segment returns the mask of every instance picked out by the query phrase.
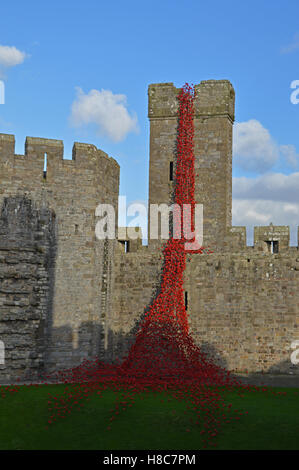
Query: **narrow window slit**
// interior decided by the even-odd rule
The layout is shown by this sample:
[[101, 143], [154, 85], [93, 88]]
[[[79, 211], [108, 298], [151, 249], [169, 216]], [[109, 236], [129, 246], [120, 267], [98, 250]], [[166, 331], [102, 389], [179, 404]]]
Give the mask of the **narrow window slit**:
[[277, 241], [266, 241], [268, 248], [268, 252], [269, 252], [273, 254], [274, 253], [278, 253], [279, 251], [279, 242]]
[[185, 291], [185, 310], [188, 310], [188, 293], [189, 292]]
[[47, 175], [47, 153], [44, 153], [44, 163], [43, 174], [43, 178], [46, 179]]
[[172, 181], [173, 181], [173, 164], [172, 160], [169, 164], [169, 180]]
[[5, 365], [5, 346], [3, 341], [0, 341], [0, 365]]

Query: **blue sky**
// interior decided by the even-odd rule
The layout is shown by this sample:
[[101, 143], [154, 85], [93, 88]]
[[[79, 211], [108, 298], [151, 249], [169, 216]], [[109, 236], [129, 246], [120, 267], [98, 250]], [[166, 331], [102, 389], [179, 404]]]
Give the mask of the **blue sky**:
[[290, 101], [292, 91], [296, 102], [299, 97], [299, 72], [298, 68], [299, 48], [298, 1], [212, 1], [113, 1], [85, 0], [85, 2], [56, 0], [47, 2], [29, 1], [2, 2], [0, 10], [0, 79], [5, 83], [5, 104], [0, 104], [0, 132], [16, 134], [16, 153], [23, 153], [26, 135], [64, 140], [66, 158], [70, 157], [73, 141], [92, 143], [116, 159], [121, 167], [120, 195], [126, 195], [128, 202], [148, 200], [149, 122], [147, 116], [147, 88], [150, 83], [171, 82], [179, 88], [186, 82], [195, 84], [207, 79], [229, 79], [236, 90], [236, 121], [234, 127], [233, 177], [233, 225], [247, 225], [247, 243], [252, 245], [252, 230], [254, 225], [291, 225], [291, 245], [297, 244], [296, 228], [299, 222], [299, 105]]

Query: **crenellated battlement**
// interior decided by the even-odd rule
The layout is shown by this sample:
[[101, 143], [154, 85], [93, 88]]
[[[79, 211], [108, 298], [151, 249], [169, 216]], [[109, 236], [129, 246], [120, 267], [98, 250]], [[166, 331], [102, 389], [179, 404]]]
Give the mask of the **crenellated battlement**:
[[276, 254], [277, 253], [291, 251], [299, 249], [299, 227], [297, 227], [298, 238], [297, 239], [297, 247], [290, 246], [290, 226], [276, 226], [271, 223], [267, 226], [254, 226], [254, 242], [253, 246], [247, 246], [247, 241], [246, 226], [233, 226], [229, 229], [227, 238], [232, 243], [229, 245], [241, 250], [247, 249], [253, 249], [259, 252]]
[[0, 134], [0, 159], [11, 157], [15, 154], [15, 137], [14, 135], [4, 134]]
[[17, 195], [27, 197], [39, 206], [47, 205], [54, 211], [60, 220], [60, 227], [62, 231], [63, 220], [71, 226], [64, 229], [66, 233], [79, 233], [87, 230], [90, 237], [94, 237], [94, 227], [91, 219], [86, 223], [88, 213], [92, 218], [99, 203], [109, 203], [113, 205], [117, 215], [119, 187], [119, 166], [116, 161], [94, 145], [75, 142], [73, 146], [72, 159], [64, 159], [64, 145], [62, 140], [27, 137], [25, 143], [25, 150], [24, 155], [15, 154], [15, 135], [0, 134], [0, 206], [5, 198]]
[[[94, 145], [75, 142], [73, 146], [72, 159], [64, 159], [64, 146], [62, 140], [46, 139], [35, 137], [27, 137], [25, 143], [25, 150], [24, 155], [15, 154], [15, 135], [0, 134], [0, 203], [3, 196], [28, 193], [37, 201], [44, 200], [48, 193], [47, 199], [57, 198], [66, 201], [71, 200], [73, 204], [79, 207], [83, 204], [93, 210], [101, 202], [111, 202], [116, 208], [119, 188], [119, 166], [116, 161]], [[53, 203], [53, 209], [55, 210], [57, 203]]]
[[[196, 97], [194, 104], [194, 114], [195, 118], [206, 118], [214, 116], [222, 116], [229, 117], [232, 122], [234, 121], [235, 93], [232, 85], [229, 80], [205, 80], [195, 85]], [[174, 86], [173, 83], [163, 83], [159, 84], [153, 84], [149, 85], [148, 92], [149, 105], [148, 110], [148, 116], [150, 119], [165, 118], [176, 118], [178, 109], [178, 102], [177, 98], [181, 89]]]
[[7, 167], [21, 168], [26, 166], [30, 167], [34, 173], [37, 168], [39, 172], [43, 172], [45, 157], [47, 157], [47, 164], [51, 170], [55, 166], [61, 170], [64, 168], [71, 168], [71, 164], [76, 165], [77, 171], [81, 167], [85, 168], [91, 166], [95, 172], [103, 164], [106, 170], [108, 165], [113, 170], [119, 171], [119, 166], [116, 160], [109, 156], [104, 152], [96, 147], [95, 145], [75, 142], [73, 146], [72, 155], [72, 159], [64, 159], [64, 145], [62, 140], [49, 139], [33, 137], [26, 137], [25, 146], [25, 150], [23, 155], [15, 154], [15, 136], [7, 134], [0, 134], [0, 165], [3, 164]]

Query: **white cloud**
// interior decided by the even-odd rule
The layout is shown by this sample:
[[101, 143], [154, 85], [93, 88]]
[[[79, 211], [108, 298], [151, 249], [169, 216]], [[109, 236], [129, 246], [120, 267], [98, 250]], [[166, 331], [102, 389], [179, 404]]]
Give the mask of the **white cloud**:
[[22, 63], [25, 59], [27, 56], [27, 54], [17, 49], [16, 47], [12, 46], [1, 46], [0, 44], [0, 64], [4, 67], [12, 67]]
[[233, 134], [233, 150], [234, 164], [244, 170], [259, 173], [264, 173], [270, 170], [279, 161], [285, 165], [294, 169], [299, 169], [299, 156], [294, 145], [289, 144], [285, 145], [278, 145], [273, 138], [268, 130], [257, 120], [253, 119], [244, 122], [235, 123]]
[[294, 169], [298, 168], [299, 164], [299, 154], [297, 154], [296, 149], [294, 145], [280, 145], [280, 150], [281, 152], [284, 156], [288, 165]]
[[299, 32], [298, 32], [294, 35], [292, 43], [289, 44], [289, 45], [281, 47], [280, 52], [286, 54], [286, 53], [290, 53], [298, 49], [299, 49]]
[[234, 162], [240, 167], [246, 171], [253, 171], [262, 173], [272, 168], [279, 158], [279, 148], [271, 136], [268, 130], [264, 128], [260, 122], [254, 119], [244, 122], [236, 123], [234, 127], [233, 138], [233, 146]]
[[247, 200], [233, 199], [232, 210], [232, 226], [246, 226], [247, 238], [247, 245], [253, 245], [253, 230], [254, 226], [258, 226], [269, 225], [271, 221], [273, 224], [278, 226], [285, 225], [290, 227], [290, 246], [297, 246], [297, 228], [299, 225], [299, 204], [294, 204], [292, 205], [277, 201], [273, 202], [264, 200]]
[[232, 221], [233, 225], [238, 226], [239, 225], [247, 227], [247, 245], [253, 245], [253, 226], [267, 225], [271, 222], [275, 225], [286, 225], [290, 226], [290, 245], [297, 245], [297, 226], [299, 226], [299, 173], [295, 173], [288, 175], [273, 173], [274, 174], [263, 175], [255, 179], [245, 177], [233, 178], [233, 190]]
[[121, 94], [114, 94], [109, 90], [103, 90], [99, 91], [94, 89], [86, 94], [78, 86], [77, 91], [77, 96], [72, 105], [70, 118], [71, 124], [75, 127], [79, 127], [83, 125], [96, 124], [99, 135], [104, 135], [116, 142], [123, 140], [129, 132], [138, 132], [137, 115], [130, 116], [126, 107], [127, 100], [125, 95]]
[[260, 199], [264, 200], [286, 202], [299, 204], [299, 172], [298, 172], [287, 175], [280, 173], [275, 173], [263, 175], [256, 178], [236, 177], [233, 178], [233, 188], [232, 188], [234, 197], [238, 199]]
[[284, 210], [285, 212], [289, 212], [298, 216], [299, 214], [299, 206], [295, 204], [285, 204], [284, 206]]

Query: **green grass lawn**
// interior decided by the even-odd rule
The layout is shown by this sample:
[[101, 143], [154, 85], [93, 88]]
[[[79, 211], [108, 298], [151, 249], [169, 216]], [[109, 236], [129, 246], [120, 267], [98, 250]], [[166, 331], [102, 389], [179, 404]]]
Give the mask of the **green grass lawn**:
[[[107, 427], [115, 401], [115, 392], [105, 391], [102, 396], [94, 394], [81, 410], [74, 410], [66, 419], [57, 421], [46, 430], [48, 418], [48, 392], [61, 394], [65, 387], [61, 385], [48, 385], [37, 387], [21, 387], [19, 392], [0, 399], [0, 450], [18, 449], [83, 450], [87, 449], [106, 450], [202, 450], [201, 426], [190, 424], [191, 411], [186, 408], [186, 403], [172, 399], [168, 401], [169, 396], [152, 393], [136, 395], [135, 404], [121, 413], [113, 423], [111, 430], [107, 432]], [[299, 389], [273, 389], [277, 391], [286, 392], [286, 396], [274, 396], [269, 392], [245, 393], [242, 399], [237, 393], [231, 392], [226, 396], [233, 410], [248, 411], [248, 415], [241, 416], [239, 421], [225, 424], [217, 439], [217, 449], [299, 449]]]

